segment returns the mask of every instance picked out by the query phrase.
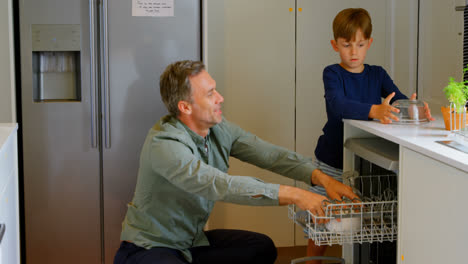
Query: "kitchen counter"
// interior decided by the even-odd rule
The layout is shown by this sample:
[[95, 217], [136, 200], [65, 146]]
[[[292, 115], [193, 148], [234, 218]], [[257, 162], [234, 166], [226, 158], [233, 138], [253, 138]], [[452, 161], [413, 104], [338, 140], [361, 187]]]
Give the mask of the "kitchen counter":
[[17, 124], [10, 124], [0, 123], [0, 263], [5, 263], [20, 264], [20, 258], [19, 215], [18, 178], [18, 162], [17, 139]]
[[[394, 143], [389, 143], [392, 148], [396, 150], [396, 158], [398, 165], [398, 218], [397, 263], [466, 263], [466, 239], [468, 235], [468, 228], [466, 221], [468, 214], [465, 201], [468, 185], [468, 154], [435, 142], [442, 140], [451, 140], [455, 138], [454, 134], [444, 129], [442, 116], [435, 116], [436, 121], [421, 125], [401, 125], [389, 124], [385, 125], [375, 121], [344, 120], [344, 141], [353, 138], [381, 138]], [[344, 171], [355, 169], [355, 154], [345, 147], [343, 166]], [[345, 245], [343, 249], [343, 255], [347, 263], [353, 263], [353, 248]], [[464, 141], [464, 145], [468, 145], [468, 141]]]
[[[344, 120], [344, 123], [393, 142], [401, 146], [408, 148], [442, 162], [468, 173], [468, 154], [441, 144], [435, 141], [453, 140], [454, 136], [450, 131], [445, 130], [442, 116], [436, 116], [436, 120], [425, 124], [417, 125], [382, 124], [376, 121]], [[467, 147], [468, 145], [468, 141], [466, 141]]]

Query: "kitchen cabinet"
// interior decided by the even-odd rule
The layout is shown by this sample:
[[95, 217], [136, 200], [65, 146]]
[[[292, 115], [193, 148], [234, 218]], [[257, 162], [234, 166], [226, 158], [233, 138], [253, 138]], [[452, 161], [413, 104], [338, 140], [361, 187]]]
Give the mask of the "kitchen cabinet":
[[[333, 37], [332, 22], [336, 14], [344, 8], [353, 7], [363, 7], [369, 11], [373, 20], [373, 34], [374, 40], [365, 63], [383, 65], [404, 93], [415, 90], [416, 63], [417, 1], [395, 0], [353, 0], [349, 1], [297, 0], [257, 0], [253, 1], [241, 0], [206, 0], [204, 4], [204, 60], [210, 73], [217, 82], [217, 89], [225, 98], [223, 109], [225, 117], [251, 132], [268, 141], [313, 157], [316, 143], [326, 119], [322, 73], [324, 66], [339, 62], [339, 57], [330, 46], [330, 41]], [[218, 203], [215, 208], [209, 222], [209, 228], [240, 228], [264, 233], [272, 237], [277, 246], [289, 246], [306, 243], [302, 229], [294, 227], [293, 223], [287, 217], [287, 207], [252, 207]], [[229, 174], [255, 176], [269, 182], [292, 185], [297, 184], [290, 180], [232, 159]]]
[[[291, 1], [277, 0], [239, 0], [227, 1], [214, 0], [206, 2], [205, 12], [206, 26], [206, 51], [204, 51], [208, 71], [216, 81], [218, 91], [224, 96], [223, 113], [226, 118], [265, 140], [290, 149], [294, 149], [295, 124], [294, 120], [295, 94], [295, 35], [294, 31], [295, 15]], [[264, 233], [272, 237], [277, 246], [290, 246], [294, 244], [293, 230], [295, 225], [287, 218], [287, 207], [257, 207], [243, 206], [225, 203], [217, 203], [209, 221], [209, 228], [229, 228], [249, 230]], [[257, 177], [269, 182], [292, 185], [294, 181], [231, 158], [229, 174], [234, 175], [247, 175]]]
[[13, 8], [12, 8], [14, 1], [10, 0], [0, 1], [0, 35], [2, 36], [0, 39], [0, 94], [3, 96], [0, 96], [0, 122], [16, 122], [15, 100], [14, 57], [14, 47], [13, 24]]
[[[468, 154], [437, 143], [436, 141], [453, 139], [453, 134], [445, 130], [441, 115], [436, 117], [436, 121], [422, 125], [384, 125], [374, 121], [345, 120], [344, 140], [351, 138], [382, 138], [398, 145], [399, 153], [398, 182], [398, 227], [397, 250], [397, 263], [461, 263], [465, 262], [464, 246], [468, 231], [465, 220], [468, 215], [465, 210], [459, 210], [465, 207], [463, 198], [468, 184]], [[353, 170], [354, 156], [349, 150], [345, 149], [344, 154], [344, 170]], [[348, 247], [344, 247], [344, 255], [347, 263], [351, 263], [352, 250]], [[449, 243], [451, 246], [440, 246], [444, 243]], [[464, 141], [467, 146], [468, 141]]]
[[19, 213], [18, 190], [18, 173], [17, 138], [17, 124], [10, 124], [0, 123], [0, 264], [20, 264], [20, 248], [19, 225]]

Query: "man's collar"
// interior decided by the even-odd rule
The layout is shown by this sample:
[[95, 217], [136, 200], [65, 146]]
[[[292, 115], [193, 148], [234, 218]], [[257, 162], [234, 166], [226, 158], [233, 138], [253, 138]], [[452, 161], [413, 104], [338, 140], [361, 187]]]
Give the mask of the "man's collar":
[[181, 121], [182, 120], [177, 119], [178, 123], [180, 123], [188, 133], [194, 142], [194, 143], [198, 145], [199, 144], [204, 144], [206, 138], [209, 137], [211, 130], [210, 128], [208, 131], [208, 133], [205, 138], [198, 134], [191, 129], [185, 124]]

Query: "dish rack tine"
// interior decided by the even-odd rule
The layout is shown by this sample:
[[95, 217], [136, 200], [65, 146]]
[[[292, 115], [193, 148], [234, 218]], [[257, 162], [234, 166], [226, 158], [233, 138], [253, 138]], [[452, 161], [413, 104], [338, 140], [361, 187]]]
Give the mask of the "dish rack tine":
[[295, 264], [312, 260], [323, 260], [338, 261], [342, 264], [345, 264], [345, 260], [342, 258], [335, 257], [317, 256], [313, 256], [311, 257], [307, 257], [295, 259], [294, 258], [291, 262], [291, 264]]

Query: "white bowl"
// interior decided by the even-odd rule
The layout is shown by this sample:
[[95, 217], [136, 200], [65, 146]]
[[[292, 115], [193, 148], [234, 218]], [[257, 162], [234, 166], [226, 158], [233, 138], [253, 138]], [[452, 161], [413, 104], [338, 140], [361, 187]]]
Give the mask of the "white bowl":
[[361, 231], [361, 218], [359, 217], [351, 217], [349, 218], [342, 218], [340, 221], [336, 219], [331, 220], [327, 222], [325, 226], [328, 231], [336, 233], [348, 233]]

